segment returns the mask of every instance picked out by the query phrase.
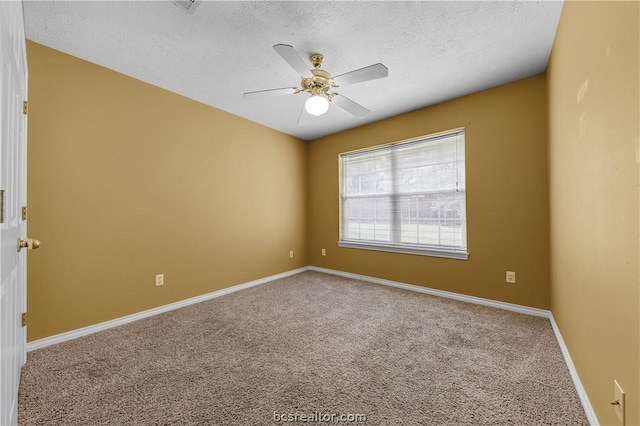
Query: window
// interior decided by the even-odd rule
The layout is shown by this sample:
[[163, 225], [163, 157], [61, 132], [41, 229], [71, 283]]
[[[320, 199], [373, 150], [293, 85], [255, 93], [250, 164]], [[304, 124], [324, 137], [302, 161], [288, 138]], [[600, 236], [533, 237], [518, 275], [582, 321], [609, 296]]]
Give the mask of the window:
[[341, 155], [342, 174], [341, 203], [341, 247], [359, 248], [464, 259], [468, 258], [466, 238], [465, 168], [464, 130], [457, 131]]

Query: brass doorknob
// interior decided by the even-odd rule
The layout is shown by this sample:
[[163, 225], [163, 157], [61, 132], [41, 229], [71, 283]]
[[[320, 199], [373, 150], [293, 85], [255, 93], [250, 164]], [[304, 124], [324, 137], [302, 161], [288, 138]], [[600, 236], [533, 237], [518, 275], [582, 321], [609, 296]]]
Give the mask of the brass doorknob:
[[22, 239], [19, 238], [17, 242], [17, 251], [21, 251], [22, 248], [26, 248], [30, 250], [34, 250], [38, 248], [41, 244], [42, 243], [38, 240], [30, 238], [26, 238]]

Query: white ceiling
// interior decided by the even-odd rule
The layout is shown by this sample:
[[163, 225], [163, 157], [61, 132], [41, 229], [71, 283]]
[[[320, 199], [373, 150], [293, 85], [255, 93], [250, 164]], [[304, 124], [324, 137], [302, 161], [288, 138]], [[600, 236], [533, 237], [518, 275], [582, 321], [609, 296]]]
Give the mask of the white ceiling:
[[[303, 139], [310, 140], [540, 73], [546, 69], [562, 6], [561, 1], [413, 1], [409, 2], [331, 1], [302, 2], [250, 1], [197, 1], [189, 12], [168, 1], [27, 1], [24, 5], [27, 38], [34, 41]], [[338, 91], [372, 111], [365, 119], [356, 118], [333, 105], [325, 115], [313, 118], [305, 125], [296, 125], [307, 94], [287, 95], [269, 99], [249, 100], [243, 98], [243, 93], [265, 89], [299, 86], [299, 76], [271, 47], [279, 43], [293, 45], [304, 59], [316, 52], [326, 56], [322, 68], [336, 75], [380, 62], [389, 68], [389, 77], [342, 87]]]

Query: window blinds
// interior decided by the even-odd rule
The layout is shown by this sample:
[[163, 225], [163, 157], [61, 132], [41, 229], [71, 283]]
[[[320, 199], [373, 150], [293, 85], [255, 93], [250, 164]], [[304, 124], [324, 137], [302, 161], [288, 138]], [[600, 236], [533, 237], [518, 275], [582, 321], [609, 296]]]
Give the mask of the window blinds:
[[341, 246], [375, 249], [460, 258], [467, 258], [466, 243], [465, 164], [464, 130], [450, 133], [342, 155], [341, 226]]

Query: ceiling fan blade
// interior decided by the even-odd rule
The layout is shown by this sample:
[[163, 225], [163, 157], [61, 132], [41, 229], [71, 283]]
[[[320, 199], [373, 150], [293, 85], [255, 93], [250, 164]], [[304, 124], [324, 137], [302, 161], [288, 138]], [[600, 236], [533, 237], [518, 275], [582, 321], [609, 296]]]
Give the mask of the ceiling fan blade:
[[346, 97], [337, 93], [333, 93], [335, 95], [331, 101], [341, 108], [355, 116], [359, 118], [363, 118], [370, 113], [370, 110], [357, 103]]
[[297, 123], [297, 125], [302, 126], [309, 124], [312, 116], [308, 113], [307, 113], [305, 108], [304, 105], [300, 113]]
[[310, 74], [310, 70], [308, 65], [301, 57], [298, 53], [292, 46], [284, 44], [278, 44], [273, 46], [274, 50], [300, 75], [298, 76], [306, 76]]
[[384, 64], [379, 63], [373, 65], [349, 72], [333, 77], [334, 82], [339, 85], [343, 85], [356, 83], [386, 77], [388, 76], [388, 69]]
[[281, 88], [264, 90], [244, 93], [243, 98], [257, 99], [266, 98], [288, 94], [294, 94], [296, 89], [288, 87], [286, 88]]

